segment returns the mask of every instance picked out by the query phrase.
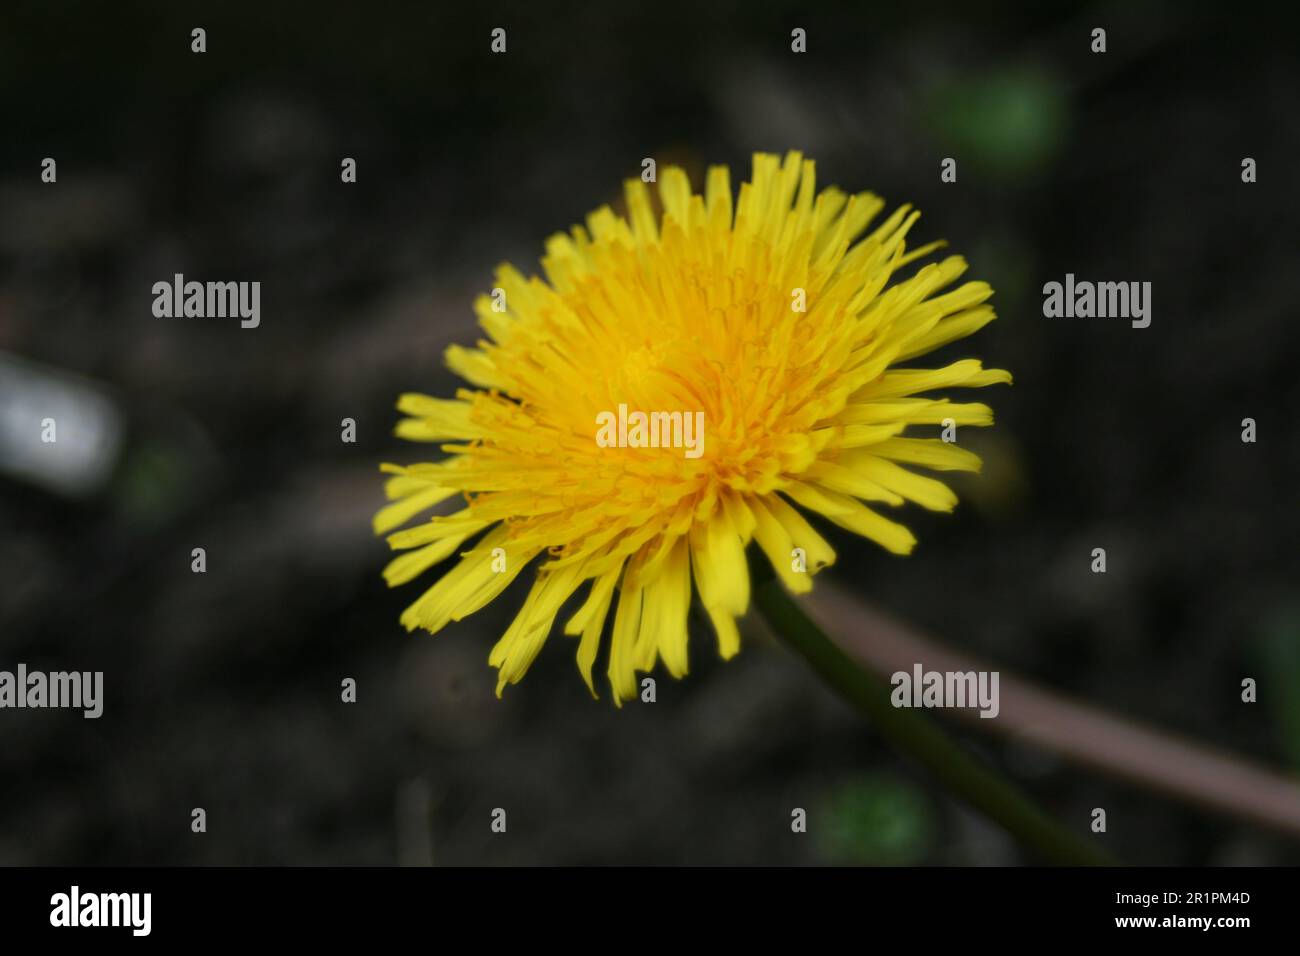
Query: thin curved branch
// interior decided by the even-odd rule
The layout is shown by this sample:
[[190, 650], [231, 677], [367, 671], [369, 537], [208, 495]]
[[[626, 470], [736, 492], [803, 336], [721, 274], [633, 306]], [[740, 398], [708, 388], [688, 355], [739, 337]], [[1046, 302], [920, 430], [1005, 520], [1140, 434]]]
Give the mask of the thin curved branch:
[[[1000, 712], [996, 719], [979, 719], [975, 710], [949, 710], [981, 730], [1002, 735], [1041, 747], [1062, 757], [1230, 817], [1251, 821], [1300, 841], [1300, 783], [1233, 755], [1216, 751], [1063, 697], [996, 667], [999, 672]], [[919, 661], [929, 670], [946, 671], [989, 670], [989, 665], [954, 650], [877, 611], [823, 578], [804, 603], [810, 616], [857, 662], [880, 675], [909, 670]]]

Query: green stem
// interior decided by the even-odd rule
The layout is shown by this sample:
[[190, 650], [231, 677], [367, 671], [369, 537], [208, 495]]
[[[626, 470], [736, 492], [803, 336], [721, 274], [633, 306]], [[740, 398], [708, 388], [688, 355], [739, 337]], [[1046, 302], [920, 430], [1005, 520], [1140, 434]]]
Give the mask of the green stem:
[[1082, 837], [1065, 829], [1037, 806], [1021, 790], [972, 758], [931, 720], [916, 710], [892, 706], [890, 685], [875, 674], [862, 670], [804, 614], [769, 571], [755, 575], [755, 602], [778, 635], [803, 656], [813, 669], [872, 721], [874, 726], [894, 749], [918, 761], [954, 793], [1004, 827], [1030, 853], [1046, 863], [1076, 865], [1114, 865], [1108, 853]]

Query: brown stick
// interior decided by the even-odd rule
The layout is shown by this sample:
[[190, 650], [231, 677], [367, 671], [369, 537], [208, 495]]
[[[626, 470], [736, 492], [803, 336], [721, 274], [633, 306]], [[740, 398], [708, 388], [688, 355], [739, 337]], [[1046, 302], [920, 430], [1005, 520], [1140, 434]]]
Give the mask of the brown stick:
[[[1220, 753], [1069, 700], [999, 670], [1000, 713], [995, 719], [981, 719], [973, 708], [954, 711], [980, 729], [1026, 741], [1071, 760], [1229, 816], [1250, 820], [1300, 840], [1300, 784], [1229, 754]], [[928, 670], [947, 671], [989, 670], [988, 666], [925, 637], [869, 607], [840, 588], [822, 580], [806, 603], [807, 613], [852, 657], [881, 676], [911, 670], [918, 661]]]

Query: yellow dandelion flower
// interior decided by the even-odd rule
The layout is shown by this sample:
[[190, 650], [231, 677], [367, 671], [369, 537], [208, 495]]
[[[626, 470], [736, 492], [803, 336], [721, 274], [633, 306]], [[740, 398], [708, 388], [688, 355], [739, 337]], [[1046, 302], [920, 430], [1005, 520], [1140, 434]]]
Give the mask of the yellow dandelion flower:
[[[520, 680], [541, 649], [566, 601], [585, 588], [585, 599], [563, 628], [578, 639], [577, 664], [594, 695], [592, 671], [611, 611], [607, 672], [616, 704], [637, 694], [637, 676], [661, 662], [675, 678], [688, 672], [688, 614], [694, 588], [714, 629], [723, 659], [740, 649], [736, 620], [750, 603], [746, 547], [754, 540], [790, 591], [807, 592], [811, 576], [836, 557], [800, 508], [904, 555], [915, 545], [911, 532], [866, 504], [951, 511], [957, 498], [945, 484], [908, 468], [978, 471], [979, 458], [949, 441], [903, 434], [913, 426], [992, 424], [989, 406], [921, 395], [1011, 381], [1009, 374], [968, 358], [934, 370], [895, 367], [981, 328], [994, 318], [989, 284], [973, 280], [949, 289], [967, 269], [963, 258], [951, 255], [891, 284], [901, 269], [944, 246], [938, 241], [908, 251], [905, 238], [920, 214], [904, 205], [863, 236], [885, 203], [874, 194], [815, 189], [814, 163], [793, 152], [785, 158], [759, 153], [734, 205], [727, 167], [710, 168], [703, 196], [693, 193], [682, 169], [661, 170], [658, 217], [649, 187], [638, 179], [625, 183], [627, 218], [603, 206], [579, 226], [546, 241], [542, 279], [501, 265], [493, 294], [474, 303], [486, 340], [447, 351], [448, 366], [475, 387], [459, 389], [454, 399], [402, 394], [397, 435], [413, 441], [445, 443], [441, 462], [385, 466], [389, 504], [375, 515], [374, 528], [401, 552], [383, 571], [390, 586], [401, 585], [460, 551], [460, 560], [402, 614], [403, 625], [435, 632], [485, 606], [532, 563], [537, 574], [522, 607], [489, 656], [503, 686]], [[396, 531], [416, 516], [459, 494], [463, 508]]]

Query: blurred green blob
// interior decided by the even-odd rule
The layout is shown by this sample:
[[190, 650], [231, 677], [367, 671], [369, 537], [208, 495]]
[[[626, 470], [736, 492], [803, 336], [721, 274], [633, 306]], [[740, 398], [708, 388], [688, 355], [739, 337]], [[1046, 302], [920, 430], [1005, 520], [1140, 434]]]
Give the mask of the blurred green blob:
[[1010, 179], [1042, 170], [1057, 153], [1063, 141], [1068, 119], [1068, 104], [1063, 89], [1053, 76], [1038, 69], [1020, 68], [979, 76], [970, 76], [938, 86], [930, 94], [927, 115], [943, 145], [957, 161], [959, 183], [962, 166], [968, 164], [985, 174]]
[[1259, 659], [1263, 673], [1256, 678], [1258, 699], [1272, 713], [1284, 753], [1292, 766], [1300, 770], [1300, 605], [1291, 605], [1274, 611], [1258, 634]]
[[193, 477], [192, 470], [185, 456], [175, 447], [155, 442], [146, 442], [131, 447], [122, 464], [112, 488], [112, 496], [116, 511], [132, 525], [155, 529], [186, 507], [192, 499]]
[[816, 837], [821, 855], [830, 860], [843, 863], [886, 865], [906, 865], [920, 862], [926, 857], [935, 831], [934, 812], [928, 799], [918, 787], [893, 774], [880, 773], [856, 777], [832, 791], [826, 805], [808, 828]]

